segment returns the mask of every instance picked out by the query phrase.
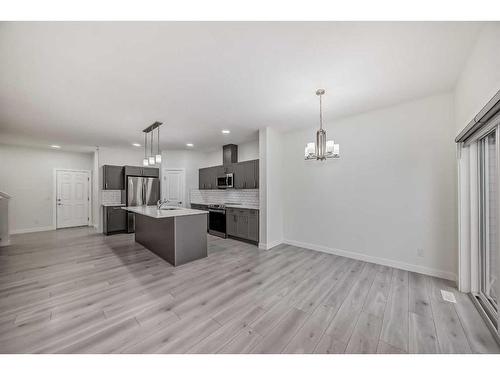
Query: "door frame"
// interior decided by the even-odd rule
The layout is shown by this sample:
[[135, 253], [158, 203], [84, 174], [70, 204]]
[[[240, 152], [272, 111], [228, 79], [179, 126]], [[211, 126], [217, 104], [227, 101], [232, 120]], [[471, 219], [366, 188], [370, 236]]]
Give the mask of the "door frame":
[[186, 196], [186, 169], [184, 168], [165, 167], [161, 169], [160, 184], [160, 196], [162, 200], [165, 198], [166, 192], [166, 184], [161, 182], [164, 182], [164, 178], [166, 174], [166, 171], [179, 171], [183, 172], [184, 187], [183, 196], [184, 196], [183, 203], [183, 207], [187, 207], [187, 200], [191, 198], [187, 197]]
[[85, 170], [62, 168], [53, 168], [53, 181], [52, 204], [53, 213], [52, 222], [52, 229], [55, 230], [57, 229], [57, 171], [65, 171], [87, 173], [88, 175], [88, 203], [89, 201], [88, 208], [88, 217], [92, 219], [88, 221], [88, 226], [93, 226], [94, 219], [92, 215], [92, 182], [93, 180], [91, 170]]

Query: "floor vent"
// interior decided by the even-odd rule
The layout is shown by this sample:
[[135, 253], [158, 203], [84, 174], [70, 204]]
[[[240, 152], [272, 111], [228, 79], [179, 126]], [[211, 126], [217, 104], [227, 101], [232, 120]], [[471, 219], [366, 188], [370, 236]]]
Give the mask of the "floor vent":
[[445, 301], [453, 303], [456, 303], [456, 299], [453, 293], [448, 291], [442, 290], [441, 291], [442, 297]]

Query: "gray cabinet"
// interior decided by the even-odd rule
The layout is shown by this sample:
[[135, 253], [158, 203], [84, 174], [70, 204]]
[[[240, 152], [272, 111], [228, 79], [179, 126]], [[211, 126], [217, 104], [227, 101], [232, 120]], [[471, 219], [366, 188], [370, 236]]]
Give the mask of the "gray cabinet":
[[204, 168], [199, 169], [199, 189], [217, 189], [217, 177], [219, 177], [229, 173], [233, 173], [233, 187], [236, 189], [254, 189], [259, 188], [259, 159], [237, 163], [227, 164], [219, 166]]
[[252, 160], [233, 164], [234, 172], [234, 187], [237, 189], [255, 189], [259, 187], [259, 177], [258, 160]]
[[240, 211], [237, 218], [236, 229], [237, 237], [244, 238], [242, 239], [247, 239], [248, 237], [248, 216], [244, 214], [243, 210], [238, 210]]
[[244, 164], [242, 163], [237, 163], [233, 165], [233, 187], [236, 189], [244, 189], [245, 183], [245, 179]]
[[103, 228], [103, 232], [107, 235], [117, 233], [122, 233], [127, 231], [127, 212], [119, 206], [104, 206]]
[[227, 235], [250, 241], [256, 243], [259, 241], [259, 210], [251, 209], [227, 208], [226, 213], [226, 229]]
[[226, 212], [226, 234], [230, 236], [237, 236], [237, 214], [228, 209]]
[[142, 167], [132, 166], [125, 166], [125, 175], [128, 176], [142, 176]]
[[206, 189], [210, 188], [208, 186], [209, 177], [208, 172], [209, 174], [209, 168], [203, 168], [199, 169], [199, 189]]
[[103, 190], [121, 190], [125, 189], [124, 182], [124, 168], [121, 166], [107, 165], [103, 165]]
[[203, 168], [199, 169], [199, 189], [217, 189], [217, 182], [218, 173], [221, 173], [222, 169], [221, 168], [223, 167], [209, 167], [207, 168]]
[[159, 168], [149, 167], [126, 166], [125, 166], [124, 168], [125, 172], [125, 176], [137, 176], [150, 177], [154, 177], [158, 178], [159, 176]]
[[159, 168], [147, 167], [143, 167], [142, 170], [142, 176], [145, 177], [154, 177], [158, 178], [159, 176]]
[[258, 211], [256, 210], [251, 210], [255, 212], [254, 213], [249, 215], [248, 218], [248, 239], [257, 242], [259, 241], [259, 220]]

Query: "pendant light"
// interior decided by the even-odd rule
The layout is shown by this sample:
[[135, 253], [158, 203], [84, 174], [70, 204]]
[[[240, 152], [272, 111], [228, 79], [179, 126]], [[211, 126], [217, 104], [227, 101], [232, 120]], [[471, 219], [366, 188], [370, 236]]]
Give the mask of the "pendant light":
[[149, 164], [147, 156], [147, 134], [148, 133], [144, 132], [145, 142], [144, 144], [145, 156], [143, 160], [143, 166], [148, 166]]
[[155, 160], [157, 164], [161, 164], [162, 158], [161, 160], [161, 155], [159, 147], [160, 133], [160, 126], [158, 126], [157, 129], [158, 129], [157, 142], [157, 153], [155, 157]]
[[153, 131], [150, 131], [151, 135], [151, 153], [148, 159], [149, 165], [153, 166], [154, 164], [155, 166], [155, 156], [153, 154]]
[[320, 129], [316, 133], [316, 142], [310, 142], [306, 144], [305, 151], [305, 160], [319, 160], [323, 161], [329, 158], [339, 158], [339, 145], [335, 144], [333, 140], [327, 141], [326, 132], [323, 128], [322, 101], [322, 97], [325, 93], [325, 89], [317, 89], [316, 94], [319, 98], [320, 104]]

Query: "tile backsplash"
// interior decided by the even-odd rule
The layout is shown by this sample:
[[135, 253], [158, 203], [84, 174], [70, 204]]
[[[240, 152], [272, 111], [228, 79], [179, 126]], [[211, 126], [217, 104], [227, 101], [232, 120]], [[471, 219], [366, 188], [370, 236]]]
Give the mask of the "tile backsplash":
[[192, 189], [190, 195], [191, 199], [191, 203], [202, 204], [212, 204], [235, 203], [239, 203], [245, 205], [259, 207], [259, 189], [246, 189], [242, 190], [238, 189], [214, 190], [206, 190]]
[[102, 193], [101, 198], [102, 204], [120, 204], [121, 202], [121, 190], [103, 190]]

